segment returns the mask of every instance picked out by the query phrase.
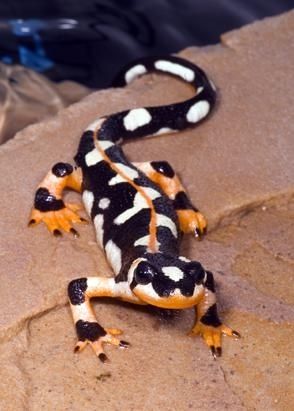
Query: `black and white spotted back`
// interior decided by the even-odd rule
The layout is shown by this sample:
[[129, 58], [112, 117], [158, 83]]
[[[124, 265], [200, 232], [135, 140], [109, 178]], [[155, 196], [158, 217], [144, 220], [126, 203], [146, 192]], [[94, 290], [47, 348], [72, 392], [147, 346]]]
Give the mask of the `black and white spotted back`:
[[216, 95], [214, 86], [201, 69], [195, 65], [177, 57], [159, 58], [145, 58], [126, 68], [116, 79], [114, 86], [123, 86], [142, 74], [153, 71], [163, 72], [180, 78], [195, 87], [196, 93], [194, 97], [182, 102], [156, 107], [135, 108], [100, 118], [89, 126], [82, 136], [77, 154], [75, 158], [77, 165], [83, 169], [83, 200], [87, 211], [93, 220], [97, 235], [97, 239], [106, 252], [107, 257], [119, 279], [124, 279], [132, 262], [146, 253], [156, 253], [161, 252], [167, 255], [177, 256], [179, 252], [179, 229], [177, 216], [171, 201], [145, 174], [128, 161], [119, 145], [123, 140], [173, 132], [193, 126], [206, 117], [214, 106]]

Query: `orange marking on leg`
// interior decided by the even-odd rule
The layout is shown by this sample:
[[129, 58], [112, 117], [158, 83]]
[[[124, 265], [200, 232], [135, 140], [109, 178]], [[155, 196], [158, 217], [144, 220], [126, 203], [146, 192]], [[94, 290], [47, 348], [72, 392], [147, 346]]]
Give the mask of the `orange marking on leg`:
[[160, 187], [161, 187], [164, 192], [170, 199], [174, 199], [177, 193], [181, 191], [185, 191], [179, 179], [176, 175], [172, 178], [164, 176], [164, 175], [160, 173], [153, 170], [148, 176], [150, 179]]
[[177, 210], [177, 214], [179, 219], [180, 227], [181, 230], [185, 233], [195, 233], [197, 228], [199, 230], [200, 234], [202, 234], [206, 231], [207, 223], [205, 217], [199, 212], [189, 209], [182, 210], [184, 209], [180, 210]]
[[161, 188], [164, 192], [170, 199], [174, 199], [177, 193], [181, 191], [185, 191], [178, 177], [175, 175], [171, 178], [164, 175], [157, 171], [148, 163], [133, 163], [138, 168], [153, 182]]
[[80, 193], [81, 192], [82, 176], [82, 172], [80, 168], [76, 168], [67, 178], [66, 185], [66, 187], [70, 188]]
[[124, 332], [122, 330], [115, 328], [105, 328], [105, 331], [110, 334], [115, 335], [120, 335]]

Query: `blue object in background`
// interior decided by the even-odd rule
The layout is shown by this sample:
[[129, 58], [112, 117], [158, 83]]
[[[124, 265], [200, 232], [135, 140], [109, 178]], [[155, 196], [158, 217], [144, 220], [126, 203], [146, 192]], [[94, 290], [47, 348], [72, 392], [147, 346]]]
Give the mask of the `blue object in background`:
[[8, 23], [11, 27], [11, 30], [14, 35], [21, 38], [23, 37], [31, 37], [34, 45], [33, 49], [31, 51], [27, 46], [21, 44], [21, 39], [18, 48], [19, 58], [19, 62], [23, 65], [29, 68], [33, 69], [37, 71], [46, 71], [54, 66], [54, 62], [48, 58], [42, 44], [42, 39], [38, 32], [41, 29], [43, 29], [46, 23], [39, 20], [34, 19], [26, 20], [18, 19], [16, 20], [9, 20]]

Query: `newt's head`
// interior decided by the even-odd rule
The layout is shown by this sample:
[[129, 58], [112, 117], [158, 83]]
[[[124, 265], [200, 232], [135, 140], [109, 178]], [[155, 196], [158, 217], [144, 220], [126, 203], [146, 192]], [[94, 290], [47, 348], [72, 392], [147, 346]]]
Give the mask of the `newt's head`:
[[203, 294], [204, 289], [203, 284], [206, 278], [206, 273], [200, 263], [195, 261], [190, 261], [183, 257], [172, 257], [159, 253], [154, 254], [148, 253], [145, 256], [134, 261], [130, 268], [128, 276], [128, 280], [133, 293], [141, 300], [149, 304], [164, 308], [187, 308], [193, 306], [198, 303]]

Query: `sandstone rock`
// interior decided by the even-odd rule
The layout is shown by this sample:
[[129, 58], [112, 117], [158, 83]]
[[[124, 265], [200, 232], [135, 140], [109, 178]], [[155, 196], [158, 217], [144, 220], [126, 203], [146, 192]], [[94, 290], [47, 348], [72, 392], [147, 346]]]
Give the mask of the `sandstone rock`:
[[275, 410], [291, 409], [293, 402], [291, 371], [293, 320], [293, 205], [293, 104], [293, 43], [294, 12], [266, 20], [223, 35], [222, 44], [212, 47], [187, 49], [180, 54], [204, 67], [216, 84], [219, 91], [219, 104], [210, 119], [194, 129], [173, 135], [159, 137], [125, 145], [125, 150], [132, 161], [168, 159], [180, 174], [195, 204], [208, 216], [211, 230], [201, 243], [186, 237], [182, 249], [190, 258], [199, 259], [208, 268], [216, 273], [219, 299], [223, 319], [244, 335], [240, 342], [225, 339], [223, 357], [215, 362], [200, 339], [191, 339], [185, 336], [193, 321], [193, 312], [188, 310], [178, 313], [170, 323], [154, 317], [150, 311], [115, 302], [97, 301], [94, 306], [102, 324], [125, 329], [125, 338], [133, 344], [127, 352], [109, 348], [111, 364], [103, 367], [88, 349], [76, 356], [71, 352], [76, 338], [66, 300], [66, 285], [70, 279], [98, 274], [112, 275], [103, 255], [96, 245], [92, 225], [79, 228], [81, 238], [52, 238], [42, 226], [29, 230], [26, 225], [36, 185], [52, 164], [60, 160], [69, 161], [74, 154], [82, 130], [98, 116], [127, 108], [164, 103], [186, 98], [190, 93], [182, 83], [154, 75], [140, 79], [125, 90], [109, 90], [95, 93], [62, 111], [53, 119], [28, 127], [0, 148], [0, 157], [2, 204], [0, 249], [1, 253], [0, 327], [1, 351], [0, 408], [7, 410], [68, 410], [139, 410], [186, 410], [190, 409]]

